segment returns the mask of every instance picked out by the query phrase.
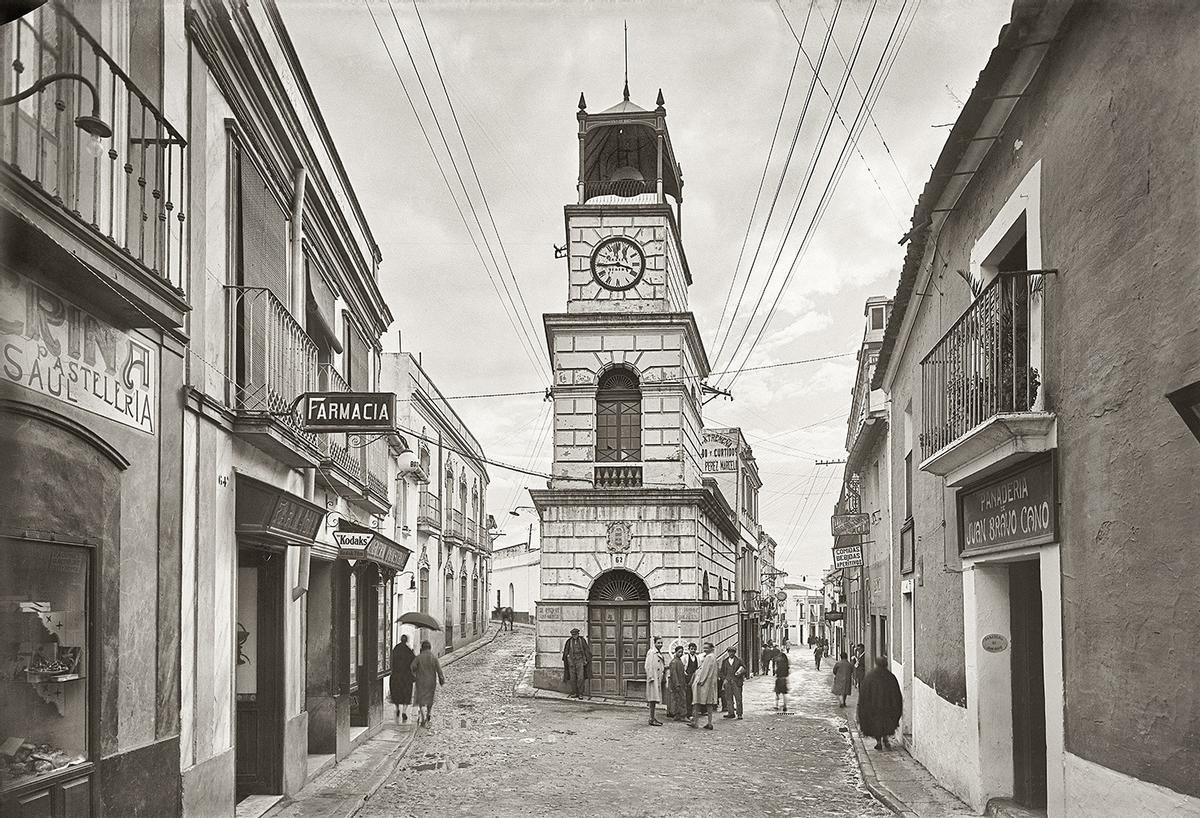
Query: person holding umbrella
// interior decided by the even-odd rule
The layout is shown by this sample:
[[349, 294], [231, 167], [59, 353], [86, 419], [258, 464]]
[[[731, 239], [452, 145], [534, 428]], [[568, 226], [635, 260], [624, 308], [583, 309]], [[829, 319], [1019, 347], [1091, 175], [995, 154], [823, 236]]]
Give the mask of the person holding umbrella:
[[390, 701], [395, 705], [396, 718], [406, 723], [408, 719], [407, 711], [412, 702], [414, 679], [412, 673], [412, 666], [416, 657], [408, 642], [409, 638], [407, 634], [400, 636], [400, 641], [391, 650], [391, 674], [389, 680]]

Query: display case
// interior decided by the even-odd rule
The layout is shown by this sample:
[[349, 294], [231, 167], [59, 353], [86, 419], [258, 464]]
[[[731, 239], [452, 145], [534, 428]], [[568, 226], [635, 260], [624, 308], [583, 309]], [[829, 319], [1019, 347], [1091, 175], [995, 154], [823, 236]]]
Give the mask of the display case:
[[91, 550], [87, 548], [28, 541], [0, 539], [0, 795], [35, 787], [53, 778], [68, 776], [72, 769], [81, 770], [90, 760], [89, 731], [89, 601]]

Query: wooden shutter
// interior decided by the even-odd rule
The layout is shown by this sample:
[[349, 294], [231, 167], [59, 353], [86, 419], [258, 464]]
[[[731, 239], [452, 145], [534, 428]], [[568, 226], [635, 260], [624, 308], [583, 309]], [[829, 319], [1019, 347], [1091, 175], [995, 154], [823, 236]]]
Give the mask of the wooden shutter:
[[268, 188], [262, 175], [246, 155], [240, 152], [240, 223], [241, 265], [242, 285], [250, 287], [262, 287], [270, 290], [286, 309], [290, 309], [287, 262], [287, 230], [285, 213]]
[[369, 349], [366, 338], [353, 321], [345, 320], [345, 342], [346, 376], [352, 391], [365, 391], [369, 389]]

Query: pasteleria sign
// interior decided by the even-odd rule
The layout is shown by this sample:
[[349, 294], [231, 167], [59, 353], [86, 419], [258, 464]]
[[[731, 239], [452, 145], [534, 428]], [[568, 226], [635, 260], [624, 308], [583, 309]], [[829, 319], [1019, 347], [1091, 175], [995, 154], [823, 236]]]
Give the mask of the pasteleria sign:
[[394, 430], [396, 411], [396, 393], [342, 392], [308, 393], [304, 396], [304, 430], [315, 432], [349, 432], [384, 433]]

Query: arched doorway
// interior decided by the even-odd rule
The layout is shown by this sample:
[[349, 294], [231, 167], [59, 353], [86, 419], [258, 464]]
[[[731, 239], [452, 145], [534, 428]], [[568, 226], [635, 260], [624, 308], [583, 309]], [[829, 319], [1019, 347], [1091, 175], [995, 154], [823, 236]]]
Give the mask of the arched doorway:
[[592, 654], [592, 691], [605, 695], [625, 697], [627, 681], [642, 678], [644, 674], [642, 660], [650, 647], [650, 595], [644, 581], [631, 571], [619, 569], [604, 573], [595, 580], [589, 593], [589, 624], [588, 633]]

